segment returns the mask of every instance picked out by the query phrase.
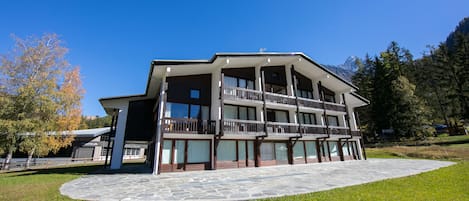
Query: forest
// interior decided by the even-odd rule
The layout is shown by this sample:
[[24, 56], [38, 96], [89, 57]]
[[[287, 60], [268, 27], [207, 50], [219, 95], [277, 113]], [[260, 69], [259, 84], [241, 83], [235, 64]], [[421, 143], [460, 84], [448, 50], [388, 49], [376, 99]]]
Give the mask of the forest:
[[352, 78], [352, 82], [360, 88], [358, 93], [368, 99], [372, 104], [357, 109], [361, 123], [361, 129], [368, 142], [388, 140], [394, 141], [413, 140], [419, 140], [436, 134], [435, 125], [441, 125], [449, 135], [467, 134], [467, 129], [469, 114], [469, 18], [464, 18], [459, 24], [454, 31], [450, 33], [445, 41], [436, 46], [428, 46], [428, 51], [417, 59], [406, 49], [395, 42], [391, 42], [387, 49], [374, 56], [367, 55], [364, 59], [356, 61], [359, 67], [356, 74]]

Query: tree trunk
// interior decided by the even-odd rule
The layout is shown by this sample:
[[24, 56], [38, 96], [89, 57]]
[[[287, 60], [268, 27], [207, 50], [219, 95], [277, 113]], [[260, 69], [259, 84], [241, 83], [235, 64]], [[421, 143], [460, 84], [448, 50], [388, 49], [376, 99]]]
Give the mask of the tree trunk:
[[9, 168], [12, 157], [13, 152], [11, 151], [9, 152], [8, 153], [4, 161], [3, 165], [2, 170], [8, 170]]
[[26, 168], [29, 168], [30, 167], [30, 163], [32, 159], [32, 157], [34, 153], [35, 149], [34, 149], [28, 153], [28, 157], [26, 161]]

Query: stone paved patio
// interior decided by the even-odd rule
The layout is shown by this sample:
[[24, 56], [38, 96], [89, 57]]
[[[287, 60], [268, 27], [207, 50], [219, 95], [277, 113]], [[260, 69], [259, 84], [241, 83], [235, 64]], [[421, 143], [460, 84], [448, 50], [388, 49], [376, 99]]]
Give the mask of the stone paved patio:
[[88, 175], [64, 184], [60, 189], [61, 193], [75, 199], [94, 200], [242, 200], [298, 194], [326, 190], [341, 187], [366, 183], [391, 178], [402, 177], [436, 169], [454, 164], [450, 162], [426, 160], [391, 159], [372, 159], [364, 161], [352, 161], [295, 165], [290, 165], [256, 168], [234, 169], [211, 171], [183, 172], [179, 173], [164, 173], [158, 176], [154, 176], [150, 174], [128, 174]]

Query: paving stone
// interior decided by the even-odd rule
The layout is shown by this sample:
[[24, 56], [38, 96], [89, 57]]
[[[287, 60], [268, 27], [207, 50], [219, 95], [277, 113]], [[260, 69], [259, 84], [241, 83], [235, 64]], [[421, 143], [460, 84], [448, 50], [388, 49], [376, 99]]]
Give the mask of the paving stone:
[[373, 159], [369, 160], [292, 165], [287, 165], [256, 168], [232, 169], [226, 169], [214, 171], [204, 171], [167, 173], [157, 176], [149, 174], [135, 174], [121, 173], [108, 175], [104, 174], [87, 175], [64, 184], [60, 189], [61, 193], [75, 199], [88, 200], [241, 200], [280, 196], [312, 192], [365, 183], [386, 179], [406, 176], [436, 169], [454, 164], [455, 163], [443, 161], [396, 159]]

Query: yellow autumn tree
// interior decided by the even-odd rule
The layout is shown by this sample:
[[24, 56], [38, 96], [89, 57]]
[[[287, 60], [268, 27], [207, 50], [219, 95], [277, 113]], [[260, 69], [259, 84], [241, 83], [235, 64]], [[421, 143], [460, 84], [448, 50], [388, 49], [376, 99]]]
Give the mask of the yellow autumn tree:
[[73, 140], [73, 135], [63, 135], [77, 128], [80, 123], [81, 109], [80, 102], [84, 92], [82, 88], [78, 67], [72, 67], [65, 58], [68, 49], [63, 47], [63, 43], [56, 34], [45, 34], [41, 37], [30, 36], [24, 39], [14, 36], [15, 45], [12, 51], [5, 55], [1, 55], [0, 66], [0, 144], [6, 155], [3, 167], [7, 169], [13, 153], [17, 149], [28, 154], [27, 167], [33, 155], [41, 156], [52, 152], [56, 152], [61, 148], [70, 145]]

